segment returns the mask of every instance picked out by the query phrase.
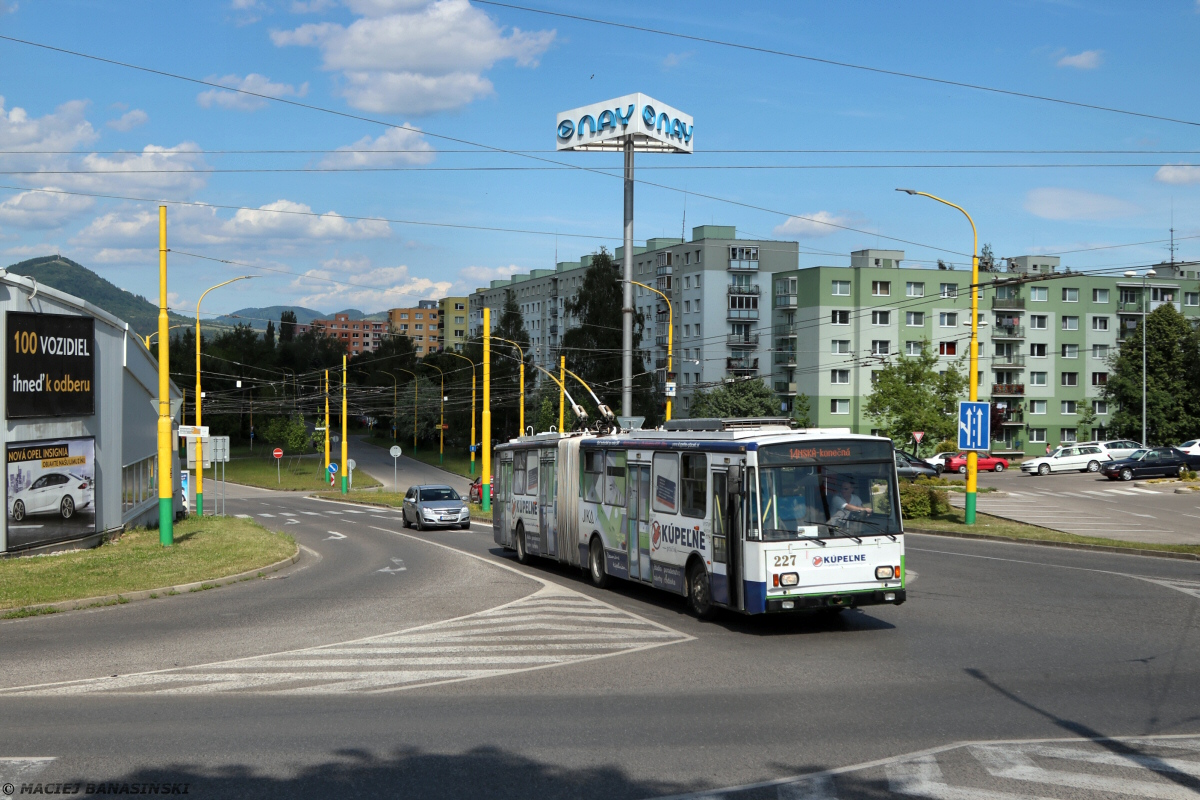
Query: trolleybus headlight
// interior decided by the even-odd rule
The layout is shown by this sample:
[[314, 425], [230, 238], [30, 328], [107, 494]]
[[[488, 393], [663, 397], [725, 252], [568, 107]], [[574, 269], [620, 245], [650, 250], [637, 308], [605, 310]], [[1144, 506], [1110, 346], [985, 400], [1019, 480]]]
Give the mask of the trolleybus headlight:
[[875, 571], [875, 576], [877, 580], [887, 580], [891, 579], [895, 576], [895, 572], [892, 566], [878, 566]]
[[798, 573], [793, 572], [791, 573], [784, 573], [779, 576], [780, 585], [785, 586], [797, 586], [799, 581], [798, 577]]

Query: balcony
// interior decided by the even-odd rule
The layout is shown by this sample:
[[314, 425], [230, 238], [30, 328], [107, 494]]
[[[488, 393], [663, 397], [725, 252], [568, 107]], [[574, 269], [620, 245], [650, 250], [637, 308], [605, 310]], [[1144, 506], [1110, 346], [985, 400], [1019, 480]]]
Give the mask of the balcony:
[[757, 348], [759, 341], [759, 334], [738, 334], [729, 334], [727, 338], [727, 345], [732, 348]]
[[776, 295], [775, 298], [774, 307], [777, 308], [793, 309], [797, 307], [797, 295], [791, 294], [784, 294], [782, 295]]
[[1121, 313], [1144, 313], [1145, 311], [1144, 305], [1141, 300], [1133, 300], [1131, 301], [1119, 301], [1117, 304], [1117, 311]]
[[667, 338], [669, 338], [665, 335], [659, 335], [655, 337], [655, 342], [656, 346], [664, 348], [667, 346]]
[[668, 358], [656, 358], [655, 363], [655, 370], [663, 370], [667, 369], [668, 365]]
[[558, 324], [554, 324], [549, 326], [549, 334], [552, 336], [556, 336], [558, 333]]
[[656, 280], [656, 284], [655, 288], [660, 291], [668, 293], [672, 291], [672, 279], [669, 275], [665, 277], [658, 277]]
[[749, 309], [741, 309], [729, 308], [727, 311], [727, 320], [755, 320], [759, 319], [759, 311], [757, 308]]
[[999, 310], [1004, 310], [1025, 309], [1025, 298], [1020, 297], [1012, 298], [1008, 298], [992, 297], [992, 309]]
[[731, 284], [727, 286], [727, 295], [749, 295], [756, 296], [760, 295], [760, 286], [756, 285]]
[[738, 375], [756, 374], [758, 370], [758, 359], [738, 358], [726, 358], [727, 363], [726, 368], [728, 372]]
[[1004, 412], [1000, 419], [1001, 425], [1008, 425], [1019, 426], [1024, 424], [1024, 415], [1023, 410], [1018, 409]]
[[994, 355], [992, 358], [992, 364], [994, 368], [1003, 368], [1012, 367], [1023, 368], [1025, 365], [1025, 355]]
[[991, 449], [992, 454], [1010, 457], [1025, 457], [1024, 445], [1024, 441], [1020, 440], [1012, 440], [1003, 442], [996, 442]]
[[793, 382], [776, 381], [774, 384], [774, 390], [777, 394], [784, 395], [797, 395], [797, 384]]
[[1004, 396], [1009, 396], [1024, 397], [1025, 384], [1013, 384], [993, 384], [991, 393], [993, 397]]
[[757, 271], [759, 268], [759, 262], [756, 260], [738, 260], [730, 259], [728, 269], [732, 271], [745, 271], [750, 270]]
[[794, 367], [796, 364], [796, 352], [786, 351], [780, 352], [778, 351], [773, 354], [773, 364], [778, 365], [789, 366]]
[[1017, 325], [1006, 326], [998, 325], [992, 328], [992, 340], [1025, 339], [1025, 326]]
[[655, 318], [655, 322], [659, 324], [665, 325], [670, 322], [670, 313], [664, 310], [656, 312]]

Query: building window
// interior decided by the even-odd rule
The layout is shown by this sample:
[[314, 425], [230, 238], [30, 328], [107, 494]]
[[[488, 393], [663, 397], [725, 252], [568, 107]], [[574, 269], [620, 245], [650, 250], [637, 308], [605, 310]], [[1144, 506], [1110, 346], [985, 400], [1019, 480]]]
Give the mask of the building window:
[[691, 313], [691, 300], [684, 300], [684, 313]]
[[1073, 443], [1077, 441], [1077, 434], [1075, 428], [1062, 428], [1061, 430], [1060, 443]]
[[849, 310], [833, 310], [831, 313], [831, 325], [849, 325]]
[[890, 296], [890, 281], [872, 281], [872, 296]]
[[[701, 276], [702, 275], [698, 274], [694, 276], [694, 284], [697, 289], [701, 287]], [[697, 252], [697, 264], [699, 261], [699, 251], [695, 251]]]
[[1109, 331], [1109, 319], [1105, 316], [1097, 316], [1092, 318], [1092, 329], [1095, 331]]
[[1042, 443], [1046, 442], [1047, 428], [1029, 428], [1029, 441], [1032, 443]]
[[1079, 318], [1076, 316], [1063, 316], [1061, 319], [1061, 326], [1063, 331], [1071, 331], [1078, 330], [1079, 324]]
[[1048, 287], [1030, 287], [1030, 300], [1034, 302], [1044, 302], [1048, 301]]
[[1048, 373], [1043, 371], [1032, 371], [1029, 375], [1031, 386], [1046, 386]]
[[1079, 302], [1079, 292], [1078, 288], [1070, 288], [1064, 287], [1062, 290], [1062, 302]]
[[872, 355], [880, 355], [887, 356], [890, 352], [890, 340], [873, 340], [871, 350]]
[[1073, 387], [1078, 386], [1078, 372], [1061, 372], [1061, 385], [1065, 387]]
[[1108, 356], [1109, 346], [1102, 344], [1094, 344], [1092, 347], [1092, 359], [1107, 359]]
[[890, 311], [872, 311], [872, 325], [886, 325], [890, 324]]
[[691, 337], [691, 327], [689, 323], [684, 326], [684, 337]]
[[842, 415], [849, 414], [849, 399], [832, 399], [830, 402], [830, 413], [836, 415]]
[[919, 356], [922, 352], [922, 342], [909, 340], [905, 342], [906, 352], [905, 351], [906, 356]]
[[846, 280], [832, 280], [832, 294], [835, 296], [850, 296], [850, 281]]
[[940, 296], [943, 298], [957, 298], [958, 294], [958, 285], [953, 283], [940, 283]]
[[1048, 315], [1031, 315], [1029, 319], [1029, 327], [1033, 329], [1043, 330], [1048, 328]]
[[1047, 345], [1043, 343], [1032, 343], [1030, 346], [1030, 356], [1033, 358], [1047, 358]]
[[1047, 413], [1047, 400], [1032, 400], [1029, 404], [1031, 414], [1038, 415], [1043, 415]]
[[1200, 292], [1184, 292], [1184, 305], [1193, 307], [1200, 306]]
[[1061, 415], [1075, 415], [1077, 412], [1077, 402], [1074, 400], [1063, 400], [1061, 403]]
[[1061, 357], [1065, 359], [1074, 359], [1078, 358], [1079, 345], [1075, 344], [1063, 344], [1061, 347]]
[[836, 339], [831, 341], [832, 347], [832, 354], [850, 354], [850, 340], [838, 340]]
[[949, 342], [943, 342], [939, 343], [939, 355], [944, 356], [957, 356], [957, 343], [953, 341]]
[[1107, 385], [1108, 372], [1092, 372], [1091, 379], [1092, 386], [1102, 387]]
[[423, 319], [423, 314], [421, 313], [415, 313], [413, 318], [416, 319]]
[[906, 282], [906, 296], [911, 297], [924, 297], [924, 282]]
[[914, 327], [923, 327], [925, 323], [924, 316], [925, 316], [924, 312], [906, 312], [906, 325]]
[[850, 375], [849, 370], [836, 369], [831, 371], [831, 384], [839, 385], [844, 384], [849, 384], [849, 377]]
[[694, 302], [694, 311], [700, 312], [701, 308], [701, 300], [697, 298]]
[[691, 289], [691, 276], [684, 276], [684, 289]]
[[1092, 402], [1093, 412], [1098, 415], [1108, 415], [1108, 405], [1107, 401], [1101, 400], [1096, 400]]
[[939, 315], [939, 326], [945, 328], [953, 328], [958, 326], [958, 316], [956, 312], [941, 312]]
[[1101, 289], [1097, 288], [1092, 290], [1092, 299], [1093, 303], [1101, 303], [1105, 304], [1109, 303], [1110, 289]]

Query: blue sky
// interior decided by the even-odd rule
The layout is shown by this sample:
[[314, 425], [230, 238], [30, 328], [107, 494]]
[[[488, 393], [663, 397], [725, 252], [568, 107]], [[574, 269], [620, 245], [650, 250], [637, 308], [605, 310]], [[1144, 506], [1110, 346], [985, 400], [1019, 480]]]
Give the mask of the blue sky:
[[[1166, 238], [1173, 214], [1177, 237], [1200, 237], [1200, 167], [1200, 153], [961, 154], [715, 152], [737, 150], [1200, 150], [1200, 127], [1014, 98], [454, 0], [242, 0], [184, 3], [82, 0], [0, 0], [0, 33], [512, 150], [552, 151], [555, 112], [641, 90], [694, 116], [695, 155], [640, 155], [638, 178], [768, 210], [759, 211], [693, 195], [686, 200], [687, 224], [733, 224], [742, 235], [800, 241], [802, 266], [847, 263], [851, 249], [898, 246], [916, 263], [969, 251], [969, 229], [955, 211], [892, 191], [908, 185], [965, 205], [999, 256], [1061, 252]], [[331, 311], [350, 306], [372, 311], [472, 289], [496, 278], [619, 244], [622, 194], [617, 178], [572, 170], [219, 173], [207, 170], [358, 167], [525, 168], [547, 165], [514, 155], [477, 152], [442, 139], [270, 102], [0, 41], [0, 148], [4, 174], [0, 194], [0, 253], [5, 263], [60, 251], [131, 291], [154, 297], [157, 291], [155, 203], [28, 191], [36, 188], [205, 203], [244, 209], [171, 206], [172, 249], [254, 265], [250, 268], [172, 256], [172, 304], [186, 310], [205, 287], [243, 272], [264, 276], [207, 298], [205, 311], [290, 303]], [[659, 2], [528, 0], [540, 8], [1198, 122], [1200, 0], [1147, 3], [1047, 1], [976, 3]], [[679, 236], [685, 210], [682, 192], [638, 186], [635, 237]], [[1063, 263], [1082, 269], [1133, 266], [1166, 258], [1165, 244], [1069, 253]], [[1150, 164], [1135, 168], [940, 168], [966, 164]], [[616, 154], [537, 155], [594, 169], [620, 167]], [[403, 153], [216, 153], [222, 150], [325, 150], [407, 150]], [[677, 169], [718, 166], [874, 166], [867, 169]], [[402, 220], [536, 231], [513, 233], [407, 224]], [[1179, 258], [1200, 258], [1200, 238], [1180, 238]], [[84, 171], [165, 169], [176, 173], [79, 174]], [[335, 212], [338, 218], [276, 213], [272, 210]], [[814, 218], [853, 227], [854, 233], [816, 224]], [[895, 245], [888, 235], [930, 246]]]

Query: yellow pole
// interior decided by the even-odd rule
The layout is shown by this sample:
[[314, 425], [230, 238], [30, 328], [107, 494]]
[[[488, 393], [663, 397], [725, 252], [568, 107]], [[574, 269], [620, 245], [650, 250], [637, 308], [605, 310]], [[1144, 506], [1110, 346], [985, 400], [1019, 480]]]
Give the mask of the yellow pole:
[[167, 206], [159, 206], [159, 253], [160, 281], [158, 327], [159, 340], [158, 355], [158, 374], [159, 408], [157, 428], [157, 446], [158, 458], [156, 467], [158, 482], [160, 544], [165, 547], [173, 545], [173, 531], [174, 511], [173, 507], [172, 430], [170, 407], [170, 396], [168, 323], [167, 260]]
[[[635, 285], [640, 286], [658, 294], [666, 302], [668, 309], [667, 366], [667, 379], [669, 382], [673, 364], [673, 306], [670, 300], [664, 293], [653, 287], [637, 281], [629, 281]], [[670, 395], [666, 398], [665, 421], [671, 421], [673, 404]]]
[[[151, 341], [160, 333], [157, 329], [145, 337], [145, 345], [148, 351], [151, 345]], [[167, 328], [168, 332], [177, 328], [186, 327], [186, 325], [180, 324], [172, 325]]]
[[483, 319], [483, 369], [482, 434], [481, 508], [485, 512], [491, 511], [491, 422], [490, 399], [490, 346], [491, 342], [490, 309], [485, 306], [482, 311]]
[[348, 408], [347, 397], [347, 379], [348, 375], [347, 364], [347, 356], [343, 354], [342, 385], [341, 443], [342, 494], [347, 494], [349, 487], [348, 464], [348, 449], [347, 432], [348, 428], [347, 417]]
[[[966, 217], [971, 226], [973, 236], [971, 294], [971, 335], [969, 347], [969, 401], [978, 401], [978, 290], [979, 280], [978, 239], [976, 226], [970, 215], [960, 206], [929, 193], [906, 189], [897, 189], [910, 195], [919, 195], [929, 198], [958, 210]], [[978, 452], [968, 450], [967, 463], [967, 483], [964, 507], [964, 524], [973, 525], [976, 521], [978, 464]]]
[[560, 402], [559, 425], [558, 429], [560, 434], [564, 432], [565, 414], [565, 356], [560, 356], [560, 377], [559, 381], [560, 395]]
[[444, 351], [447, 355], [451, 355], [467, 361], [471, 365], [472, 371], [472, 402], [471, 425], [470, 456], [470, 475], [475, 475], [475, 458], [476, 436], [475, 416], [476, 412], [476, 381], [475, 364], [471, 359], [456, 352], [452, 351]]

